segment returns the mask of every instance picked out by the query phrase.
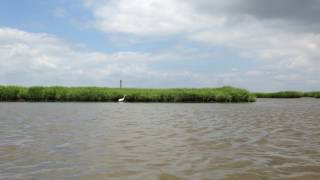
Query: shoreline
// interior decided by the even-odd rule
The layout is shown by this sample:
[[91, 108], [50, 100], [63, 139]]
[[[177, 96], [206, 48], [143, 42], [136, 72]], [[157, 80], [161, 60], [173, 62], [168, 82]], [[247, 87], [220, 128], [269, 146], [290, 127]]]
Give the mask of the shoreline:
[[257, 97], [255, 98], [284, 98], [288, 99], [293, 98], [301, 98], [305, 97], [314, 98], [320, 98], [320, 91], [303, 92], [301, 91], [282, 91], [278, 92], [270, 92], [266, 93], [262, 92], [256, 92], [252, 93]]

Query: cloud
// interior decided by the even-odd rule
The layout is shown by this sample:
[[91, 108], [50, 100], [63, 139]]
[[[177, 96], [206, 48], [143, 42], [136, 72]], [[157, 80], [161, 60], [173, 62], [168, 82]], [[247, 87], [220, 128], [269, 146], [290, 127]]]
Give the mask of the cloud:
[[[117, 86], [119, 79], [124, 80], [126, 86], [141, 87], [208, 87], [226, 85], [232, 85], [257, 90], [312, 89], [319, 89], [320, 63], [320, 41], [319, 22], [317, 18], [319, 14], [319, 1], [313, 0], [308, 1], [288, 0], [277, 1], [233, 0], [223, 1], [215, 0], [83, 0], [93, 16], [90, 25], [94, 24], [96, 29], [105, 33], [109, 40], [113, 40], [109, 45], [121, 41], [122, 46], [113, 47], [110, 53], [101, 52], [91, 49], [85, 45], [66, 41], [57, 36], [44, 33], [34, 33], [12, 28], [0, 28], [0, 84], [45, 85], [84, 85]], [[52, 14], [58, 17], [71, 16], [64, 8], [56, 8]], [[115, 51], [115, 49], [131, 49], [139, 49], [139, 51]]]
[[1, 84], [6, 83], [4, 84], [45, 85], [61, 84], [68, 85], [109, 85], [113, 82], [119, 80], [118, 74], [124, 76], [129, 75], [133, 78], [141, 73], [147, 71], [146, 61], [151, 58], [149, 54], [132, 52], [120, 52], [108, 54], [94, 51], [90, 51], [80, 47], [76, 44], [69, 43], [55, 36], [43, 33], [32, 33], [10, 28], [0, 28], [0, 69], [1, 67], [0, 78]]
[[190, 32], [205, 28], [213, 28], [217, 25], [230, 25], [249, 20], [248, 18], [269, 22], [269, 21], [278, 22], [279, 28], [294, 31], [304, 30], [310, 32], [319, 32], [320, 28], [318, 17], [320, 16], [320, 1], [316, 0], [303, 1], [297, 0], [272, 0], [268, 1], [246, 0], [231, 0], [227, 1], [213, 0], [146, 0], [84, 0], [87, 7], [92, 10], [93, 14], [96, 19], [97, 27], [101, 30], [109, 32], [114, 31], [137, 34], [142, 35], [157, 34], [161, 33], [166, 34], [181, 32]]
[[[85, 45], [68, 42], [54, 35], [43, 33], [33, 33], [11, 28], [0, 28], [0, 84], [37, 85], [74, 85], [117, 86], [120, 79], [124, 81], [125, 86], [138, 87], [210, 87], [226, 85], [231, 85], [250, 89], [256, 91], [269, 91], [293, 89], [300, 90], [318, 90], [320, 82], [318, 78], [320, 74], [319, 54], [320, 40], [319, 34], [306, 32], [293, 32], [275, 28], [276, 21], [261, 22], [255, 18], [250, 17], [238, 23], [229, 25], [231, 20], [225, 17], [213, 17], [218, 20], [212, 23], [208, 20], [212, 17], [206, 15], [196, 22], [197, 27], [190, 26], [189, 30], [184, 30], [188, 25], [183, 28], [170, 32], [185, 36], [186, 40], [193, 42], [197, 41], [208, 47], [224, 47], [236, 50], [242, 58], [255, 59], [261, 61], [262, 65], [244, 69], [233, 68], [218, 72], [189, 69], [184, 69], [184, 62], [205, 59], [218, 60], [215, 52], [201, 51], [201, 47], [191, 48], [184, 46], [171, 47], [164, 50], [152, 52], [138, 52], [130, 51], [107, 53], [91, 50]], [[170, 34], [158, 31], [148, 31], [148, 38]], [[180, 63], [178, 67], [170, 68], [158, 68], [154, 65], [160, 64], [169, 67], [176, 61]], [[138, 36], [146, 36], [140, 32], [121, 32]], [[202, 14], [193, 16], [191, 18], [199, 18]], [[199, 62], [199, 64], [207, 62]]]
[[280, 20], [289, 21], [293, 23], [298, 23], [302, 26], [308, 25], [311, 30], [314, 24], [318, 31], [319, 29], [319, 21], [318, 17], [320, 16], [320, 2], [317, 0], [310, 0], [306, 1], [296, 0], [280, 0], [282, 1], [274, 0], [265, 1], [249, 0], [231, 0], [227, 1], [211, 0], [199, 0], [195, 2], [190, 0], [189, 2], [193, 4], [197, 10], [211, 14], [215, 15], [222, 14], [229, 17], [242, 16], [251, 16], [260, 20]]
[[[316, 0], [305, 1], [293, 0], [285, 0], [279, 1], [275, 0], [267, 1], [245, 0], [232, 0], [228, 1], [212, 0], [120, 0], [96, 1], [86, 0], [86, 6], [92, 11], [95, 18], [97, 28], [107, 33], [113, 32], [122, 33], [143, 38], [147, 37], [152, 38], [162, 36], [174, 36], [178, 35], [183, 37], [191, 42], [198, 42], [206, 44], [208, 46], [215, 46], [236, 49], [241, 57], [260, 60], [271, 66], [273, 71], [284, 74], [294, 70], [298, 71], [302, 69], [311, 73], [316, 76], [320, 75], [320, 35], [319, 30], [320, 24], [317, 17], [320, 16], [320, 2]], [[308, 81], [308, 76], [305, 76], [304, 82]]]
[[[109, 1], [86, 1], [87, 6], [93, 9], [94, 15], [97, 19], [96, 25], [100, 30], [108, 32], [117, 32], [130, 33], [140, 35], [147, 35], [166, 34], [177, 33], [185, 30], [184, 28], [188, 26], [192, 25], [192, 20], [188, 16], [189, 11], [189, 7], [176, 1], [168, 0], [133, 0], [129, 1], [125, 0], [113, 0]], [[179, 13], [176, 12], [179, 10]]]
[[212, 75], [197, 73], [191, 71], [181, 70], [169, 70], [152, 68], [152, 63], [168, 63], [170, 60], [182, 58], [191, 52], [164, 52], [154, 53], [132, 52], [128, 51], [124, 52], [104, 53], [96, 51], [88, 50], [88, 47], [65, 41], [59, 37], [44, 33], [33, 33], [11, 28], [0, 28], [0, 84], [33, 85], [55, 85], [78, 86], [110, 86], [117, 87], [120, 79], [124, 80], [124, 85], [128, 87], [186, 87], [217, 86], [219, 81], [217, 77], [212, 77]]

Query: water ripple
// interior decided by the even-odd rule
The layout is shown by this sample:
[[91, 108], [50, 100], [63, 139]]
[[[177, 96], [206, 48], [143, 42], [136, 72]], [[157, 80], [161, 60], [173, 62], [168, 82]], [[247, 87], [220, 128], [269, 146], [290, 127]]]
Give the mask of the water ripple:
[[315, 180], [320, 179], [320, 100], [306, 98], [289, 100], [275, 99], [259, 100], [255, 103], [249, 104], [189, 104], [141, 103], [135, 104], [97, 103], [0, 103], [0, 179], [133, 179], [176, 180], [201, 179], [242, 180], [279, 179], [296, 180], [300, 179]]

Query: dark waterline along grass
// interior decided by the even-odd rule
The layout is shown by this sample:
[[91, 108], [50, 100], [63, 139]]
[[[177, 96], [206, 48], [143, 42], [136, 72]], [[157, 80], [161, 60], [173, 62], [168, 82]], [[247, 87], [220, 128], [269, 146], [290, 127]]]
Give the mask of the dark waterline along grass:
[[227, 86], [219, 88], [205, 88], [193, 89], [187, 88], [165, 89], [151, 89], [129, 88], [122, 88], [88, 87], [61, 87], [57, 86], [53, 87], [39, 87], [41, 86], [33, 87], [9, 86], [0, 86], [0, 101], [19, 101], [42, 102], [51, 102], [49, 101], [58, 102], [117, 102], [118, 99], [123, 97], [123, 95], [126, 95], [126, 102], [202, 102], [206, 103], [211, 102], [255, 102], [255, 95], [244, 89], [236, 88]]
[[320, 98], [320, 91], [316, 92], [308, 92], [290, 91], [283, 91], [281, 92], [263, 93], [254, 93], [257, 98], [296, 98], [309, 97]]

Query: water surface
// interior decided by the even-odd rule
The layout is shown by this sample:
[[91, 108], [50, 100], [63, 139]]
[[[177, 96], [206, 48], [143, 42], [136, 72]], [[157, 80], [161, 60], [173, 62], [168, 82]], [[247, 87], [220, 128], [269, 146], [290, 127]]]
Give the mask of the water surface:
[[308, 98], [301, 99], [259, 99], [256, 103], [244, 104], [192, 104], [138, 103], [134, 104], [100, 103], [0, 103], [0, 179], [146, 179], [150, 180], [189, 179], [258, 180], [262, 179], [315, 180], [320, 180], [320, 100]]

